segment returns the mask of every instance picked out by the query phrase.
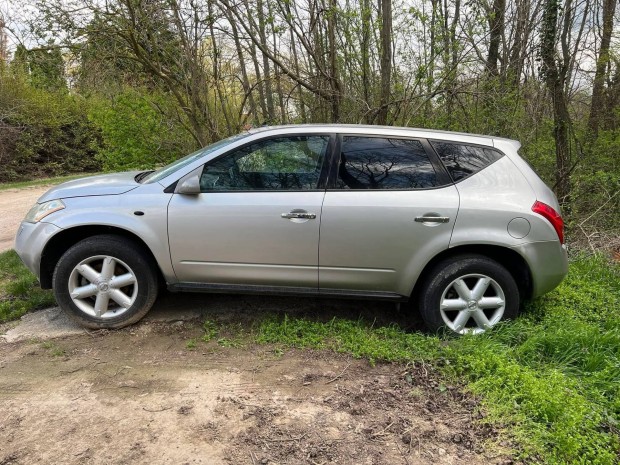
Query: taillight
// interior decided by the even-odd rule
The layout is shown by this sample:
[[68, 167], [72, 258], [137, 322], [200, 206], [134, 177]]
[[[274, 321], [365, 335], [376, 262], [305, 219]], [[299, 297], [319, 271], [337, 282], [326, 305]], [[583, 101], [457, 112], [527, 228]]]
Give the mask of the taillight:
[[532, 211], [533, 211], [539, 214], [549, 221], [554, 228], [562, 245], [564, 242], [564, 223], [562, 218], [558, 212], [550, 206], [540, 201], [536, 201], [532, 207]]

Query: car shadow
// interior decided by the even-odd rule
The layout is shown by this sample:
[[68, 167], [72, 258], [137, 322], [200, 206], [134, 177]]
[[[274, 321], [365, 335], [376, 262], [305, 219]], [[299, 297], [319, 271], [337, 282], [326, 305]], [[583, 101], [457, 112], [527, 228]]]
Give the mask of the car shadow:
[[196, 293], [172, 293], [164, 290], [159, 296], [147, 318], [151, 320], [168, 321], [187, 319], [214, 319], [223, 323], [237, 323], [250, 327], [268, 318], [287, 315], [291, 317], [303, 318], [313, 321], [325, 322], [335, 318], [355, 321], [362, 320], [377, 327], [386, 326], [396, 326], [406, 331], [424, 331], [425, 327], [418, 312], [405, 302], [399, 305], [391, 302], [386, 302], [363, 300], [328, 299], [308, 297], [292, 297]]

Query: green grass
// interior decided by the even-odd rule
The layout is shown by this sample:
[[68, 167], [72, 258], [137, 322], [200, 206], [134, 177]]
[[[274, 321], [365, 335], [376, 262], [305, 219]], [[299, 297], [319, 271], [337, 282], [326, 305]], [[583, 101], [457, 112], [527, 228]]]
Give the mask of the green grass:
[[11, 250], [6, 252], [0, 253], [0, 323], [16, 319], [28, 312], [33, 310], [51, 306], [55, 304], [55, 300], [51, 291], [45, 291], [40, 288], [35, 276], [24, 267], [16, 253]]
[[69, 175], [49, 178], [45, 178], [33, 180], [15, 182], [5, 183], [0, 183], [0, 191], [8, 189], [17, 189], [26, 187], [37, 186], [55, 185], [64, 182], [88, 176], [94, 175], [99, 173], [78, 173]]
[[519, 446], [518, 457], [550, 464], [616, 464], [620, 457], [619, 429], [620, 408], [620, 268], [601, 258], [582, 258], [572, 260], [569, 276], [557, 290], [528, 305], [523, 315], [515, 321], [503, 324], [485, 335], [459, 338], [405, 332], [397, 327], [375, 327], [367, 322], [336, 319], [326, 323], [292, 317], [268, 318], [260, 323], [255, 337], [258, 342], [275, 344], [279, 347], [330, 349], [375, 361], [393, 361], [400, 362], [423, 361], [435, 366], [449, 381], [461, 380], [468, 390], [479, 397], [488, 415], [485, 419], [511, 434]]

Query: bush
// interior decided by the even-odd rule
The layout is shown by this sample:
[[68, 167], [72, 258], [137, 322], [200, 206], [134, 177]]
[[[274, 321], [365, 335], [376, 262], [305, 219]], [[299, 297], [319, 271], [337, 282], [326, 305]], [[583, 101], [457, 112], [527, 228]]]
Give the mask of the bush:
[[128, 89], [113, 97], [112, 101], [95, 98], [93, 106], [89, 114], [90, 121], [100, 129], [104, 145], [96, 156], [105, 171], [114, 171], [136, 169], [146, 169], [169, 163], [195, 149], [195, 143], [179, 123], [163, 116], [173, 103], [164, 95], [158, 94], [149, 95], [146, 90]]
[[100, 163], [95, 157], [99, 144], [99, 135], [96, 127], [88, 121], [86, 102], [79, 97], [61, 91], [53, 92], [32, 87], [23, 76], [18, 73], [2, 68], [0, 72], [0, 182], [12, 181], [62, 175], [69, 173], [95, 171], [100, 169]]

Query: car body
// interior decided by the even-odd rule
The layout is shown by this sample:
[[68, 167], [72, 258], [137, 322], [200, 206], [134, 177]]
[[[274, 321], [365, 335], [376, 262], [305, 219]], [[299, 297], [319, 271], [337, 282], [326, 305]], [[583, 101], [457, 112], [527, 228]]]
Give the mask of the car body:
[[[59, 304], [86, 327], [118, 327], [133, 323], [147, 312], [142, 307], [156, 297], [153, 281], [164, 281], [171, 291], [266, 293], [361, 298], [416, 302], [431, 329], [446, 327], [457, 333], [480, 332], [502, 320], [515, 316], [521, 301], [544, 294], [557, 286], [568, 272], [559, 205], [553, 193], [518, 154], [519, 142], [501, 138], [419, 129], [355, 125], [294, 125], [254, 129], [209, 146], [153, 173], [130, 172], [89, 177], [60, 184], [43, 195], [19, 227], [14, 248], [44, 288], [54, 288]], [[141, 285], [135, 267], [152, 276]], [[116, 248], [128, 249], [122, 258], [115, 255]], [[136, 255], [142, 261], [132, 266]]]

